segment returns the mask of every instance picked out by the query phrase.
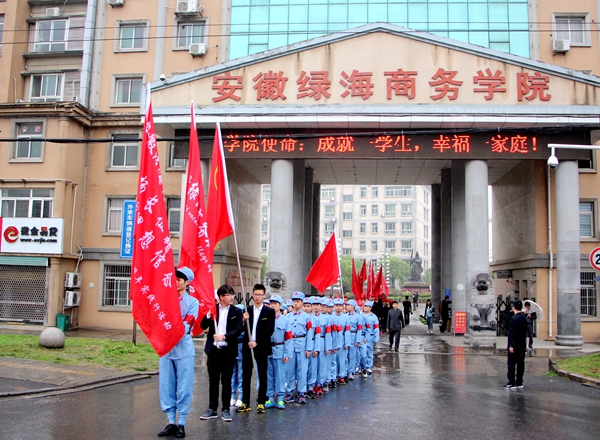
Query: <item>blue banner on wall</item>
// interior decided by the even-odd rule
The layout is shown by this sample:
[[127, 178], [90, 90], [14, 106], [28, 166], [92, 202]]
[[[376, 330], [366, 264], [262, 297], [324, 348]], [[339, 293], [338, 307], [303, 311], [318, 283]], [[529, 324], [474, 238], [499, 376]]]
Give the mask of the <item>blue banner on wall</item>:
[[131, 259], [133, 255], [133, 234], [135, 217], [136, 207], [136, 200], [123, 200], [123, 219], [122, 223], [121, 236], [120, 257], [124, 259]]

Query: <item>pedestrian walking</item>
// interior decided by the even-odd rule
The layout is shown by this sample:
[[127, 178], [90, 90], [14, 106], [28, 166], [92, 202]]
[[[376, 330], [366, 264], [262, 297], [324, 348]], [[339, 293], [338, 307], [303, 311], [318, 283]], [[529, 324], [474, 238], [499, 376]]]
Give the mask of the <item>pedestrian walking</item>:
[[427, 299], [425, 306], [425, 310], [424, 315], [426, 319], [428, 328], [427, 333], [428, 334], [433, 334], [433, 326], [434, 312], [434, 308], [432, 304], [430, 299]]
[[528, 323], [527, 335], [529, 339], [528, 351], [533, 351], [533, 343], [534, 323], [537, 318], [537, 313], [532, 311], [531, 310], [531, 305], [529, 301], [524, 301], [524, 308], [523, 313]]
[[509, 389], [523, 388], [523, 380], [526, 349], [526, 343], [528, 323], [526, 318], [522, 312], [523, 305], [520, 300], [515, 300], [512, 305], [513, 315], [509, 322], [507, 349], [508, 349], [507, 360], [507, 373], [508, 383], [502, 388]]
[[387, 322], [389, 334], [389, 349], [392, 350], [392, 346], [394, 346], [394, 349], [397, 353], [399, 350], [399, 345], [401, 334], [401, 330], [404, 329], [405, 325], [403, 316], [403, 312], [398, 308], [398, 303], [395, 299], [392, 303], [392, 308], [388, 313]]
[[410, 316], [412, 313], [411, 301], [409, 300], [409, 296], [405, 296], [405, 301], [402, 303], [404, 311], [404, 324], [409, 326]]

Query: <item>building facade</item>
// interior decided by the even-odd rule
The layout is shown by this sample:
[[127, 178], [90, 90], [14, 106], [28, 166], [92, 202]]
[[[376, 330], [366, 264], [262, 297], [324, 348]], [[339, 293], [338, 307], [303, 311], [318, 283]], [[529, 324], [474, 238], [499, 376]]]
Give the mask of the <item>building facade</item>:
[[[156, 104], [160, 154], [174, 249], [178, 249], [178, 224], [185, 156], [177, 153], [177, 144], [190, 121], [183, 110], [192, 98], [197, 104], [199, 130], [206, 136], [220, 120], [226, 136], [240, 130], [292, 131], [317, 136], [319, 131], [342, 135], [407, 131], [412, 135], [524, 129], [528, 137], [539, 129], [583, 132], [571, 138], [593, 146], [598, 137], [597, 99], [600, 42], [593, 26], [599, 21], [597, 1], [585, 0], [574, 5], [556, 0], [358, 2], [349, 4], [239, 1], [206, 4], [193, 0], [0, 0], [0, 188], [2, 200], [2, 240], [0, 256], [0, 306], [0, 320], [54, 325], [57, 313], [67, 314], [73, 326], [130, 328], [129, 262], [119, 256], [124, 200], [135, 197], [145, 85], [151, 84]], [[482, 259], [468, 242], [484, 233], [471, 223], [476, 215], [459, 207], [479, 203], [482, 196], [461, 190], [460, 182], [471, 182], [473, 169], [455, 157], [368, 161], [361, 158], [344, 161], [238, 159], [233, 146], [228, 150], [234, 212], [240, 217], [238, 237], [245, 273], [236, 273], [232, 241], [225, 241], [217, 252], [215, 282], [258, 282], [261, 259], [261, 184], [272, 184], [268, 261], [289, 274], [290, 288], [306, 289], [303, 278], [322, 245], [317, 232], [327, 224], [325, 215], [332, 205], [341, 231], [341, 249], [354, 249], [355, 234], [361, 234], [361, 215], [343, 203], [344, 195], [360, 200], [360, 188], [386, 187], [431, 185], [431, 267], [435, 272], [432, 287], [440, 291], [466, 285], [473, 273], [454, 264], [461, 258], [480, 271], [488, 272], [487, 233]], [[565, 252], [562, 234], [565, 210], [561, 197], [564, 179], [550, 171], [541, 157], [519, 161], [486, 159], [489, 173], [475, 173], [493, 187], [493, 272], [510, 270], [511, 278], [496, 280], [496, 293], [535, 298], [549, 311], [549, 318], [537, 324], [540, 337], [574, 336], [573, 341], [597, 339], [600, 335], [596, 274], [586, 256], [598, 245], [598, 181], [596, 157], [558, 153], [560, 164], [577, 163], [567, 176], [577, 184], [568, 193], [579, 221], [577, 249]], [[355, 84], [361, 70], [386, 78], [382, 65], [397, 74], [393, 89], [380, 79], [370, 97], [342, 84]], [[65, 283], [68, 272], [80, 273], [81, 306], [71, 308]], [[561, 255], [576, 255], [577, 279], [560, 277], [566, 266]], [[344, 185], [329, 204], [316, 197], [332, 185]], [[487, 91], [448, 95], [453, 82]], [[272, 86], [287, 75], [297, 94]], [[424, 257], [426, 240], [413, 239], [412, 246]], [[386, 218], [379, 219], [383, 234], [376, 245], [385, 247]], [[426, 236], [425, 230], [413, 222], [413, 237]], [[272, 88], [257, 96], [258, 84], [271, 83]], [[515, 84], [526, 72], [529, 90]], [[543, 76], [552, 77], [552, 87], [545, 89]], [[404, 245], [400, 237], [395, 244], [401, 255]], [[405, 202], [395, 205], [401, 219]], [[461, 217], [469, 230], [460, 233]], [[444, 72], [457, 72], [456, 78], [444, 77]], [[415, 200], [411, 209], [426, 209]], [[342, 85], [342, 93], [327, 95]], [[384, 199], [377, 210], [388, 209]], [[329, 80], [331, 90], [320, 87]]]

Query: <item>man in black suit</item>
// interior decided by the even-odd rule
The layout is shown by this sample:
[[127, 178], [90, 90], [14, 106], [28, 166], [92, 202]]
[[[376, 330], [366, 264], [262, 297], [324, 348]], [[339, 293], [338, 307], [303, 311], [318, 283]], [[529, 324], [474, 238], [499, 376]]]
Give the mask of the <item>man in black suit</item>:
[[271, 337], [275, 327], [275, 311], [264, 304], [266, 289], [263, 284], [255, 284], [252, 295], [253, 303], [244, 314], [245, 329], [242, 352], [243, 360], [243, 405], [237, 408], [237, 412], [246, 412], [251, 410], [250, 405], [251, 384], [253, 365], [253, 356], [256, 364], [259, 382], [259, 387], [257, 401], [257, 413], [264, 413], [267, 399], [267, 380], [268, 358], [272, 353]]
[[394, 344], [394, 349], [397, 353], [399, 350], [399, 346], [401, 331], [405, 326], [402, 311], [398, 307], [398, 303], [395, 299], [392, 303], [392, 309], [389, 310], [387, 318], [387, 323], [389, 334], [389, 348], [391, 351]]
[[[523, 305], [520, 300], [515, 300], [512, 307], [514, 314], [509, 321], [508, 338], [508, 358], [507, 362], [508, 370], [507, 377], [509, 382], [503, 387], [507, 389], [523, 388], [523, 379], [525, 362], [527, 329], [528, 325], [527, 320], [522, 312]], [[516, 370], [516, 379], [515, 376], [515, 368]]]
[[209, 378], [209, 408], [200, 418], [204, 420], [216, 418], [219, 398], [219, 382], [221, 382], [222, 391], [221, 395], [222, 401], [222, 419], [227, 422], [232, 421], [228, 406], [231, 395], [231, 378], [238, 351], [238, 337], [243, 330], [243, 320], [242, 311], [233, 305], [235, 292], [231, 286], [223, 285], [217, 289], [218, 301], [216, 317], [211, 316], [210, 312], [204, 317], [201, 323], [201, 329], [208, 330], [206, 339], [205, 352], [207, 356], [207, 367]]

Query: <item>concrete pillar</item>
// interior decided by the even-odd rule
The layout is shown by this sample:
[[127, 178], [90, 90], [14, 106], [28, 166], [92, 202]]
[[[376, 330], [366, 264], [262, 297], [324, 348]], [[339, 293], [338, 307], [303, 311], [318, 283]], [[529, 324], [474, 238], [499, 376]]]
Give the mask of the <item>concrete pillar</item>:
[[452, 273], [452, 199], [451, 174], [451, 169], [444, 169], [441, 171], [440, 200], [440, 251], [441, 267], [440, 271], [441, 275], [441, 290], [453, 290]]
[[[303, 244], [302, 251], [302, 263], [301, 280], [302, 282], [300, 290], [308, 295], [311, 290], [310, 284], [305, 281], [307, 275], [312, 265], [313, 230], [314, 206], [313, 199], [314, 201], [315, 196], [314, 173], [312, 168], [305, 168], [304, 201], [304, 225], [302, 240]], [[319, 218], [317, 210], [317, 219]]]
[[578, 165], [577, 161], [561, 161], [556, 171], [556, 228], [557, 250], [557, 326], [556, 345], [573, 346], [581, 346], [583, 342], [581, 332], [580, 276], [580, 240], [579, 217], [579, 184]]
[[48, 284], [48, 296], [46, 310], [47, 310], [46, 323], [47, 326], [56, 326], [56, 313], [63, 313], [64, 299], [65, 292], [64, 285], [64, 275], [62, 267], [62, 258], [58, 257], [51, 257], [47, 284]]
[[[452, 307], [453, 311], [466, 311], [466, 292], [467, 286], [466, 263], [465, 207], [465, 161], [453, 161], [451, 171], [451, 185], [452, 219], [451, 225], [452, 235], [451, 249], [452, 275]], [[462, 289], [458, 288], [462, 285]]]
[[269, 271], [277, 271], [282, 273], [286, 278], [288, 283], [285, 295], [290, 298], [292, 292], [290, 282], [293, 279], [292, 274], [292, 260], [293, 238], [292, 232], [293, 222], [293, 200], [294, 166], [292, 161], [284, 160], [273, 160], [271, 167], [271, 210], [269, 260]]
[[442, 254], [441, 237], [442, 224], [441, 207], [441, 184], [434, 184], [431, 187], [431, 241], [430, 249], [431, 255], [431, 266], [432, 276], [431, 281], [432, 303], [436, 305], [436, 309], [441, 300], [443, 291], [441, 283]]
[[293, 207], [292, 230], [292, 246], [289, 250], [291, 254], [292, 264], [292, 271], [288, 277], [288, 287], [290, 291], [303, 291], [304, 281], [305, 277], [302, 277], [303, 267], [304, 262], [303, 257], [305, 209], [305, 165], [304, 160], [295, 160], [293, 163], [294, 167], [293, 176]]

